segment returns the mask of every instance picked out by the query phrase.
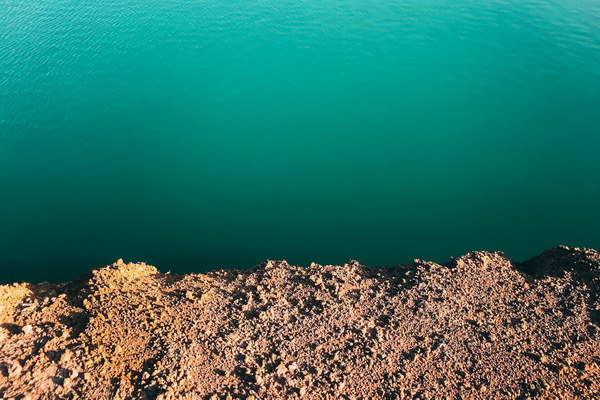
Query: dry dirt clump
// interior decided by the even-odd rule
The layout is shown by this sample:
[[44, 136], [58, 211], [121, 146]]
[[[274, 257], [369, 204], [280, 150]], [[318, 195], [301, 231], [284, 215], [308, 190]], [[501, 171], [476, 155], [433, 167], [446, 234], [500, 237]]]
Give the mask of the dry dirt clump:
[[0, 286], [0, 396], [5, 399], [457, 399], [600, 398], [600, 254], [595, 250], [556, 247], [525, 263], [513, 263], [501, 253], [473, 252], [444, 264], [415, 260], [413, 264], [375, 270], [352, 261], [340, 266], [312, 265], [306, 268], [270, 261], [249, 270], [226, 270], [179, 276], [161, 273], [149, 265], [117, 263], [88, 273], [77, 281], [61, 284], [19, 284]]

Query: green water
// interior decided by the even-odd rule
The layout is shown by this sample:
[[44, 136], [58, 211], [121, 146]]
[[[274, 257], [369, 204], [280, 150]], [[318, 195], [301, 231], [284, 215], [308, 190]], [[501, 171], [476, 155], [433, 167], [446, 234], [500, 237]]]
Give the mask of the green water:
[[19, 280], [64, 280], [119, 258], [152, 263], [164, 271], [187, 272], [219, 267], [249, 267], [266, 259], [286, 259], [293, 264], [340, 263], [352, 257], [368, 265], [393, 265], [421, 258], [442, 261], [475, 249], [502, 250], [519, 261], [557, 244], [600, 248], [600, 3], [596, 0], [419, 0], [275, 1], [203, 0], [175, 1], [137, 0], [0, 0], [0, 282]]

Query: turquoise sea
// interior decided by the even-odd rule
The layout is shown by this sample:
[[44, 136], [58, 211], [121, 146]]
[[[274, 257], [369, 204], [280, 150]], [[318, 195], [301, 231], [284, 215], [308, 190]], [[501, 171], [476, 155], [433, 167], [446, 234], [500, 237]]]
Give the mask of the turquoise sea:
[[121, 258], [155, 264], [163, 271], [183, 272], [222, 267], [250, 267], [266, 259], [286, 259], [292, 264], [340, 263], [352, 258], [371, 266], [403, 264], [417, 258], [444, 261], [474, 249], [504, 250], [508, 256], [521, 261], [557, 244], [600, 248], [600, 3], [596, 0], [184, 0], [165, 1], [149, 0], [0, 0], [0, 284], [16, 280], [61, 281]]

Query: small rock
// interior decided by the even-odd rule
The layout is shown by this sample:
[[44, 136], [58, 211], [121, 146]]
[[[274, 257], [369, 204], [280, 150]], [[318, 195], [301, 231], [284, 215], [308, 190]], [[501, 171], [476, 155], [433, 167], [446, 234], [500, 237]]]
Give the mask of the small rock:
[[62, 363], [68, 362], [71, 358], [71, 352], [67, 350], [67, 351], [64, 352], [61, 357], [60, 360]]
[[8, 376], [12, 378], [20, 376], [22, 371], [22, 367], [19, 362], [15, 362], [8, 366]]
[[282, 363], [276, 368], [276, 372], [278, 375], [282, 375], [288, 372], [288, 368]]
[[30, 325], [26, 325], [21, 328], [22, 333], [27, 334], [28, 334], [32, 333], [33, 329], [34, 328]]

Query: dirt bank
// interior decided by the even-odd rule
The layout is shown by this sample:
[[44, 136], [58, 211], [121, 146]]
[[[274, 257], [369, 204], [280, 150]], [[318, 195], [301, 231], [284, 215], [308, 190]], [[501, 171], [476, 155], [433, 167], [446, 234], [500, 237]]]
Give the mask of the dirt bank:
[[413, 264], [381, 269], [367, 268], [354, 261], [338, 266], [295, 267], [283, 262], [267, 262], [250, 270], [231, 270], [179, 276], [160, 273], [152, 266], [119, 262], [86, 274], [77, 281], [60, 284], [19, 284], [0, 286], [0, 394], [3, 398], [30, 399], [384, 399], [597, 398], [600, 394], [600, 254], [595, 250], [558, 247], [524, 264], [514, 264], [500, 253], [474, 252], [444, 264], [416, 260]]

